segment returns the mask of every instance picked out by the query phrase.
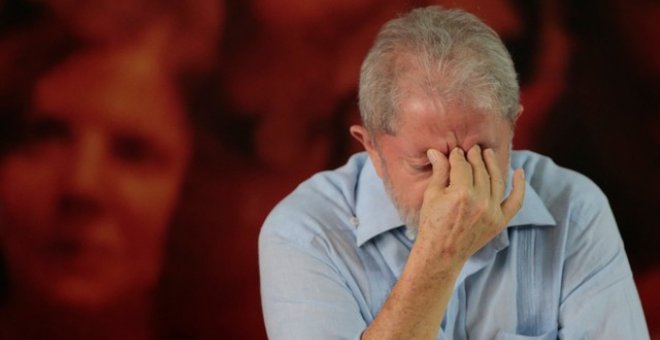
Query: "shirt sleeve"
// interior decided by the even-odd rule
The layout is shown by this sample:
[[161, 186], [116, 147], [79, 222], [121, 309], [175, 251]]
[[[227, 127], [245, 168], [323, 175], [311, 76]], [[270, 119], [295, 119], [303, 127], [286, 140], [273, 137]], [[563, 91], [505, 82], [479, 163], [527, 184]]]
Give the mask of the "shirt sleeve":
[[281, 234], [262, 229], [259, 242], [259, 252], [262, 304], [265, 323], [269, 339], [359, 339], [366, 326], [355, 298], [323, 249], [323, 242], [319, 238], [308, 241], [294, 240]]
[[559, 321], [560, 325], [559, 338], [567, 339], [649, 339], [648, 331], [628, 261], [616, 223], [606, 198], [599, 190], [598, 194], [572, 213], [566, 251], [567, 255], [564, 265]]

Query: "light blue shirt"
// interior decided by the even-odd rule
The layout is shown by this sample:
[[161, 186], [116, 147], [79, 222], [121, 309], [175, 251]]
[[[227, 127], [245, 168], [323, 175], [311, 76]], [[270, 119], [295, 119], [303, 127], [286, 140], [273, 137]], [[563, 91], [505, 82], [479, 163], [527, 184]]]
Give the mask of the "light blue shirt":
[[[523, 205], [508, 227], [467, 261], [457, 281], [437, 339], [649, 339], [648, 331], [620, 235], [606, 197], [591, 181], [576, 172], [557, 166], [548, 158], [528, 151], [515, 151], [511, 158], [512, 168], [524, 167], [527, 183]], [[303, 183], [271, 212], [260, 232], [259, 246], [262, 303], [269, 339], [357, 339], [375, 318], [401, 274], [414, 241], [414, 236], [408, 232], [367, 155], [361, 152], [353, 156], [345, 166], [333, 171], [321, 172]]]

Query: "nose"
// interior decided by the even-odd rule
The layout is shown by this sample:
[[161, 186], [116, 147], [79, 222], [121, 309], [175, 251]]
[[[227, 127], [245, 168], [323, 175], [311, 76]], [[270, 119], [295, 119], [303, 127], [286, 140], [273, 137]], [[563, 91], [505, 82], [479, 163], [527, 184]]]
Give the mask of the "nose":
[[68, 172], [65, 176], [67, 179], [67, 191], [69, 195], [91, 197], [95, 197], [99, 195], [104, 179], [103, 173], [105, 165], [104, 162], [104, 142], [101, 134], [91, 132], [78, 136], [73, 143], [71, 150], [69, 163], [67, 168]]
[[103, 182], [107, 180], [104, 175], [106, 165], [104, 161], [104, 142], [101, 134], [88, 132], [74, 138], [71, 145], [68, 164], [65, 168], [64, 178], [63, 189], [60, 193], [57, 206], [60, 216], [68, 218], [83, 218], [87, 219], [94, 218], [100, 213], [103, 207]]

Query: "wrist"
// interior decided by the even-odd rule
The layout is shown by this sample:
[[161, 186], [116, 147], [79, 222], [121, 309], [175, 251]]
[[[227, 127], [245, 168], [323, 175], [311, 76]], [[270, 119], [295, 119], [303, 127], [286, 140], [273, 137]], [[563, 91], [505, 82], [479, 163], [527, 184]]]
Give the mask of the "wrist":
[[455, 251], [447, 251], [433, 244], [425, 242], [423, 239], [418, 238], [412, 248], [408, 259], [404, 273], [407, 271], [416, 276], [420, 276], [414, 273], [419, 273], [436, 282], [440, 280], [444, 281], [449, 280], [455, 281], [467, 260], [468, 259], [457, 255]]

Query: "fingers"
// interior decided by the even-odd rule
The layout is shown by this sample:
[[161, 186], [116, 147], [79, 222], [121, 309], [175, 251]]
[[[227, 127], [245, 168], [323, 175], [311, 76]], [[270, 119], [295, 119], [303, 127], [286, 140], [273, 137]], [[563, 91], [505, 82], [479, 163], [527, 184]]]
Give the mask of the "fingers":
[[505, 189], [505, 185], [501, 170], [500, 169], [496, 159], [495, 154], [492, 149], [486, 149], [483, 153], [486, 166], [487, 170], [490, 175], [490, 179], [491, 195], [492, 199], [497, 202], [501, 202]]
[[525, 191], [525, 187], [524, 172], [521, 168], [515, 170], [513, 177], [513, 183], [512, 190], [509, 196], [504, 201], [501, 206], [502, 212], [505, 219], [506, 223], [519, 211], [522, 205], [523, 200]]
[[489, 175], [486, 169], [482, 156], [481, 147], [475, 144], [472, 148], [468, 151], [467, 158], [469, 162], [472, 167], [474, 182], [474, 186], [477, 191], [482, 194], [486, 195], [486, 197], [490, 197], [490, 184]]
[[444, 188], [448, 185], [449, 169], [449, 164], [448, 160], [445, 155], [437, 150], [433, 149], [427, 149], [427, 156], [431, 163], [432, 167], [432, 176], [429, 185], [431, 187], [437, 187]]
[[467, 161], [463, 150], [457, 147], [452, 150], [449, 156], [449, 164], [450, 168], [449, 173], [449, 186], [473, 187], [473, 175], [472, 166]]

